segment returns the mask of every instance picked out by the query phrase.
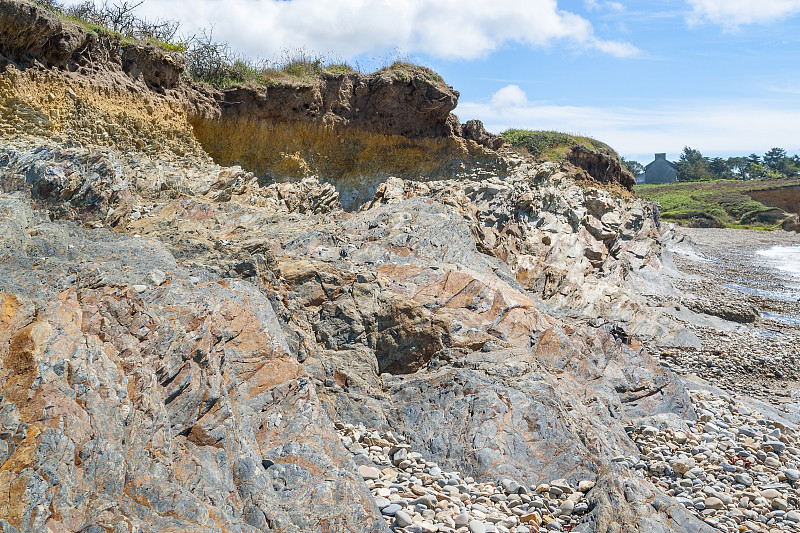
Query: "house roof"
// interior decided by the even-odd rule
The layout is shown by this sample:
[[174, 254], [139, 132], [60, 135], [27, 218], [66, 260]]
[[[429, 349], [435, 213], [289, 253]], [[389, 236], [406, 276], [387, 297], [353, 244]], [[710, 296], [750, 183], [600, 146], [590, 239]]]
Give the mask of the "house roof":
[[660, 158], [653, 161], [645, 166], [645, 169], [649, 169], [652, 165], [661, 160], [665, 162], [672, 167], [672, 168], [677, 169], [677, 168], [676, 164], [666, 159], [660, 159]]

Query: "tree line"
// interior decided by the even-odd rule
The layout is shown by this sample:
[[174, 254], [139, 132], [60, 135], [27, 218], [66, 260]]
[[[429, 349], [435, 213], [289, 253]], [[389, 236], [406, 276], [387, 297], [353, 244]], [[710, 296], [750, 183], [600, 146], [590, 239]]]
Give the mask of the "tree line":
[[[766, 152], [763, 156], [753, 153], [747, 156], [737, 156], [726, 158], [717, 157], [713, 158], [706, 157], [698, 150], [685, 146], [676, 164], [677, 168], [677, 180], [682, 181], [721, 179], [731, 179], [748, 180], [766, 178], [783, 178], [800, 176], [800, 156], [796, 154], [789, 157], [785, 149], [776, 147]], [[640, 163], [622, 158], [625, 165], [634, 175], [644, 173], [645, 167]]]

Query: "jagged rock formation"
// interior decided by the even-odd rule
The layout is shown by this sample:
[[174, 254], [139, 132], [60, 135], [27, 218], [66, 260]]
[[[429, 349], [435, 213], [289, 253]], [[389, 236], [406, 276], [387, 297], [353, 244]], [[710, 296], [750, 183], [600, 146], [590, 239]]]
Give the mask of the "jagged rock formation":
[[576, 145], [566, 159], [572, 163], [585, 171], [593, 178], [604, 184], [617, 184], [622, 186], [623, 190], [631, 191], [635, 183], [635, 178], [622, 164], [619, 158], [616, 154], [600, 150], [592, 150], [580, 145]]
[[[403, 435], [440, 464], [486, 481], [507, 475], [528, 484], [559, 478], [597, 482], [587, 495], [591, 508], [575, 531], [705, 531], [706, 526], [614, 458], [637, 451], [624, 426], [645, 423], [675, 428], [694, 415], [682, 384], [658, 364], [629, 333], [677, 334], [677, 325], [655, 315], [632, 285], [654, 285], [662, 270], [659, 221], [653, 205], [614, 193], [626, 187], [592, 164], [536, 164], [505, 150], [475, 122], [459, 126], [450, 114], [457, 94], [436, 80], [406, 82], [387, 73], [324, 78], [313, 87], [211, 91], [174, 77], [179, 60], [142, 46], [98, 62], [60, 42], [73, 31], [24, 1], [2, 0], [0, 24], [25, 30], [1, 33], [6, 69], [0, 78], [0, 424], [0, 528], [3, 532], [62, 531], [386, 531], [386, 525], [356, 467], [368, 460], [343, 448], [332, 421], [337, 419]], [[217, 137], [237, 125], [258, 137], [250, 154], [232, 137], [216, 151]], [[407, 109], [438, 102], [421, 118]], [[300, 132], [307, 132], [305, 148], [290, 142]], [[361, 164], [340, 167], [354, 153]], [[226, 166], [240, 157], [249, 169]]]

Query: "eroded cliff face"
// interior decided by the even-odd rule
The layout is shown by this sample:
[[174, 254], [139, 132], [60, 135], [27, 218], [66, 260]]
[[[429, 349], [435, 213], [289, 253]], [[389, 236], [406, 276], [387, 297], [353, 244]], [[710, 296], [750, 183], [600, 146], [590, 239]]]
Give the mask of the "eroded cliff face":
[[800, 187], [784, 187], [782, 188], [770, 189], [758, 191], [752, 191], [749, 195], [751, 198], [764, 204], [765, 205], [779, 208], [788, 213], [800, 214]]
[[[457, 94], [436, 80], [405, 82], [387, 73], [331, 77], [303, 90], [237, 89], [223, 94], [155, 73], [159, 51], [138, 48], [119, 59], [93, 62], [80, 51], [47, 52], [65, 39], [56, 23], [24, 2], [0, 1], [0, 22], [46, 27], [36, 39], [2, 38], [7, 70], [0, 75], [0, 396], [0, 531], [388, 531], [357, 467], [370, 459], [343, 446], [333, 422], [337, 420], [401, 435], [441, 465], [489, 482], [506, 475], [528, 485], [563, 478], [574, 485], [583, 480], [591, 506], [579, 516], [576, 531], [701, 531], [707, 527], [615, 458], [637, 453], [624, 427], [644, 423], [676, 428], [695, 415], [681, 384], [628, 335], [633, 330], [673, 335], [677, 327], [652, 316], [630, 285], [658, 277], [662, 269], [658, 218], [651, 205], [614, 192], [626, 186], [567, 163], [536, 164], [501, 147], [476, 124], [459, 125], [450, 114]], [[414, 111], [436, 101], [426, 116]]]

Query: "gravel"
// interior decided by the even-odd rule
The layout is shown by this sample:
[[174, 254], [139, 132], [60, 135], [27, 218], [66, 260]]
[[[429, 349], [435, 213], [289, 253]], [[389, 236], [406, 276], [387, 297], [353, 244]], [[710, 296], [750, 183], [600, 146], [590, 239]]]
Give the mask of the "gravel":
[[[534, 486], [526, 486], [517, 480], [506, 477], [487, 482], [480, 482], [456, 472], [443, 470], [438, 464], [426, 460], [423, 454], [405, 443], [406, 438], [337, 422], [336, 427], [343, 443], [360, 462], [367, 458], [373, 466], [361, 464], [358, 469], [392, 531], [411, 533], [433, 532], [456, 533], [522, 533], [572, 530], [583, 515], [592, 510], [586, 495], [596, 485], [592, 479], [581, 480], [575, 487], [563, 479], [557, 479]], [[377, 470], [379, 477], [372, 477]]]

